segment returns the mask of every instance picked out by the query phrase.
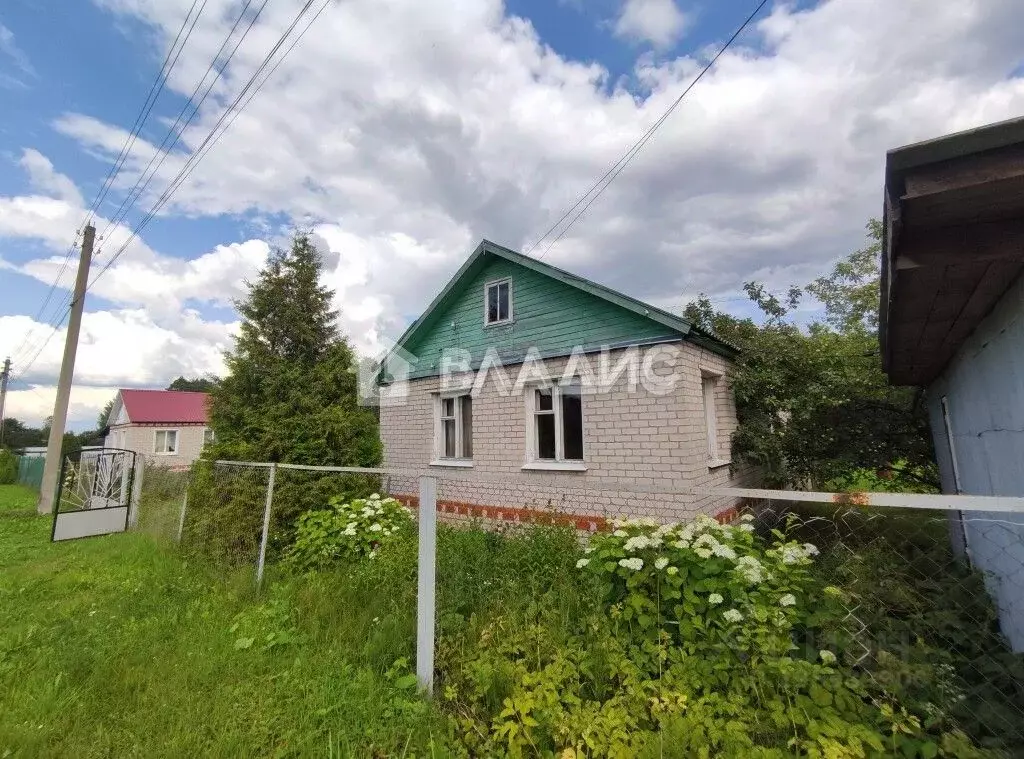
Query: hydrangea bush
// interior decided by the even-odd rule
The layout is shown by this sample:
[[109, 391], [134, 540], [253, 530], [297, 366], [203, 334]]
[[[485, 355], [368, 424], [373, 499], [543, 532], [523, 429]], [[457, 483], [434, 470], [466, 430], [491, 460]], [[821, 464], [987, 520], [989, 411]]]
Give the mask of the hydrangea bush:
[[[775, 531], [769, 545], [755, 537], [752, 516], [746, 514], [737, 525], [721, 524], [703, 514], [690, 523], [660, 524], [652, 520], [616, 520], [613, 532], [593, 535], [577, 567], [598, 577], [613, 615], [638, 632], [663, 630], [680, 642], [711, 636], [726, 637], [733, 645], [738, 637], [757, 647], [759, 651], [781, 654], [793, 648], [792, 633], [796, 627], [814, 623], [834, 606], [816, 599], [813, 610], [808, 603], [813, 581], [808, 568], [818, 551], [815, 546], [788, 540], [783, 532]], [[829, 587], [825, 597], [834, 599], [839, 592]]]
[[627, 757], [654, 756], [792, 757], [985, 757], [954, 724], [924, 720], [841, 655], [855, 647], [841, 628], [848, 600], [840, 589], [822, 584], [811, 571], [817, 547], [790, 539], [786, 531], [776, 530], [766, 539], [757, 536], [749, 516], [734, 525], [722, 525], [705, 516], [691, 523], [659, 525], [652, 521], [618, 521], [613, 532], [593, 535], [576, 563], [582, 594], [595, 587], [602, 597], [590, 609], [579, 603], [577, 616], [566, 614], [564, 599], [541, 598], [526, 618], [512, 619], [500, 613], [470, 639], [459, 643], [459, 666], [445, 672], [443, 695], [472, 756]]
[[395, 535], [410, 527], [414, 521], [410, 510], [395, 499], [374, 493], [369, 498], [346, 501], [339, 497], [331, 498], [328, 509], [307, 511], [298, 518], [295, 542], [287, 553], [286, 560], [292, 567], [300, 571], [320, 569], [336, 562], [350, 562], [365, 558], [373, 559], [384, 544]]

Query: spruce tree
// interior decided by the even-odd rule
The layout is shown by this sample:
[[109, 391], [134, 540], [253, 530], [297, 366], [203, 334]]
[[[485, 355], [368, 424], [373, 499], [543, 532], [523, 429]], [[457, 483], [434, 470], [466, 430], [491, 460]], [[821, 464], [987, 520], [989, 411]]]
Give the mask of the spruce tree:
[[[373, 467], [379, 464], [382, 450], [375, 413], [358, 403], [356, 374], [352, 370], [354, 353], [336, 325], [337, 312], [331, 309], [334, 292], [319, 283], [321, 257], [307, 236], [299, 233], [288, 250], [275, 249], [255, 282], [247, 282], [248, 296], [235, 304], [243, 320], [233, 348], [225, 355], [228, 373], [210, 392], [210, 423], [216, 441], [204, 449], [204, 459]], [[330, 495], [354, 495], [377, 485], [366, 477], [321, 476], [312, 473], [278, 470], [273, 512], [278, 542], [286, 538], [296, 517], [305, 510], [324, 507]], [[219, 470], [205, 470], [214, 478], [210, 485], [216, 485]], [[249, 522], [253, 508], [247, 505], [244, 521]]]

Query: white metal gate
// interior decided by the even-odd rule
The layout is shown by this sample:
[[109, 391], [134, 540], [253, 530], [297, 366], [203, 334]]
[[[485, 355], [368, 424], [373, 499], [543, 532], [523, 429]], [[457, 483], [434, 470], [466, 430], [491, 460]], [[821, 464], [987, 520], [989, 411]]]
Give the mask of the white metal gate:
[[121, 532], [127, 530], [134, 481], [136, 454], [132, 451], [120, 449], [104, 449], [95, 451], [84, 451], [76, 456], [64, 457], [55, 505], [51, 540], [58, 541]]

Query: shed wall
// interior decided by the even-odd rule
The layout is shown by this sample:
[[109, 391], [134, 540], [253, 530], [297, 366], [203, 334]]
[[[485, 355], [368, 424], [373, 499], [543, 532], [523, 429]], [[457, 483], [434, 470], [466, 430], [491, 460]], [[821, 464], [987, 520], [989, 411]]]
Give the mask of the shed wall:
[[[961, 493], [979, 495], [1024, 497], [1024, 277], [1014, 283], [994, 309], [965, 342], [939, 378], [928, 388], [928, 404], [943, 492], [957, 493], [951, 450], [942, 409], [942, 397], [946, 398]], [[998, 606], [1002, 630], [1016, 651], [1024, 650], [1024, 514], [973, 512], [964, 515], [965, 548], [974, 566], [987, 574], [987, 585]]]

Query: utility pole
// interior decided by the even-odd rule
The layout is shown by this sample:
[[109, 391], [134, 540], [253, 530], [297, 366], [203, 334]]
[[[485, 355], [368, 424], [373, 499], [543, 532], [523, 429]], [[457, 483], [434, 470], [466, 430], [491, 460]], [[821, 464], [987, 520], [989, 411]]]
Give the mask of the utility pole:
[[2, 446], [4, 437], [4, 420], [6, 396], [10, 372], [10, 368], [11, 362], [9, 357], [4, 360], [3, 370], [0, 374], [0, 446]]
[[80, 258], [71, 306], [63, 357], [59, 378], [42, 480], [38, 510], [41, 515], [53, 512], [62, 459], [62, 446], [79, 336], [96, 228], [88, 224], [84, 230]]

